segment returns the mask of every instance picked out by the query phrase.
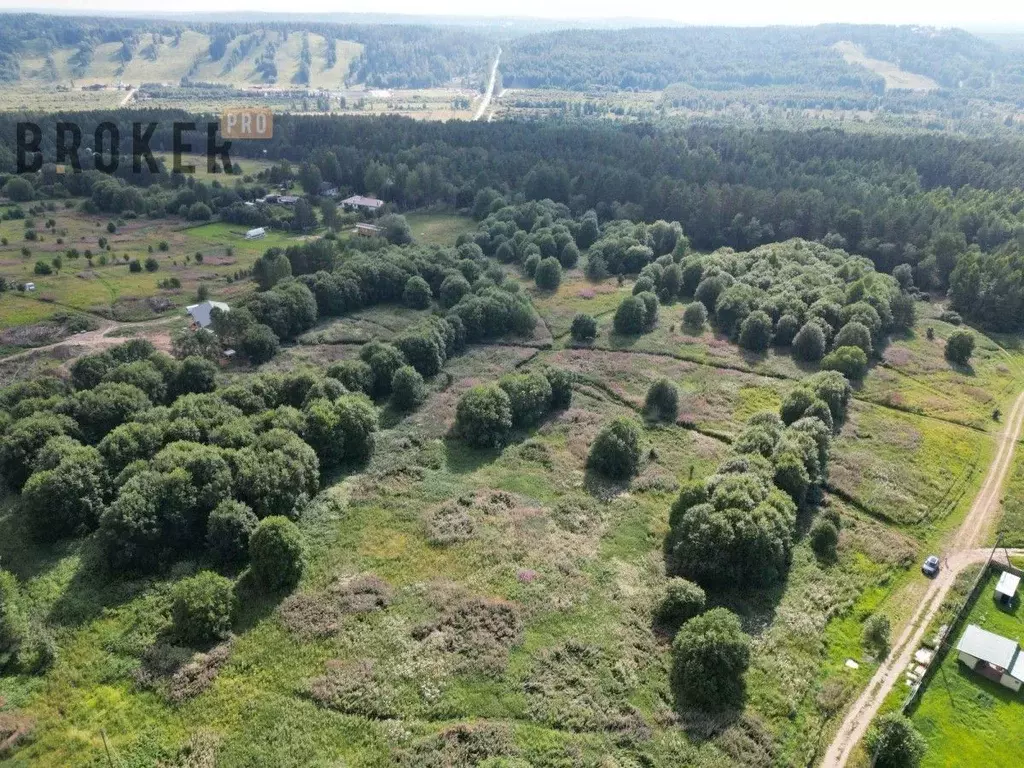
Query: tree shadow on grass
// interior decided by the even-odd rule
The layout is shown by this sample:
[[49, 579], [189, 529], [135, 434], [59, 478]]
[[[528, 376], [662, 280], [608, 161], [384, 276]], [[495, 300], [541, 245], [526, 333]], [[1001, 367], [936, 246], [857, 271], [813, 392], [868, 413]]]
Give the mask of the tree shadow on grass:
[[961, 375], [971, 378], [976, 377], [976, 372], [973, 366], [969, 363], [958, 363], [947, 359], [950, 368]]
[[246, 571], [235, 585], [235, 592], [237, 599], [237, 607], [232, 631], [239, 635], [243, 634], [268, 617], [275, 611], [282, 601], [295, 591], [296, 587], [287, 587], [271, 592], [266, 591], [258, 584], [250, 571]]
[[0, 567], [11, 572], [22, 582], [36, 578], [52, 571], [63, 560], [78, 553], [82, 546], [82, 538], [70, 538], [51, 543], [38, 541], [26, 511], [17, 496], [9, 494], [0, 501]]
[[455, 474], [471, 474], [500, 457], [503, 448], [476, 448], [450, 434], [444, 437], [444, 448], [445, 464], [448, 470]]
[[81, 543], [78, 567], [70, 581], [63, 589], [59, 598], [52, 604], [47, 617], [47, 623], [60, 626], [75, 627], [88, 622], [106, 610], [122, 606], [144, 593], [162, 578], [158, 575], [147, 575], [134, 578], [111, 573], [96, 535], [92, 536]]
[[588, 494], [601, 501], [609, 501], [629, 490], [632, 478], [610, 479], [590, 468], [586, 468], [584, 476], [583, 487]]

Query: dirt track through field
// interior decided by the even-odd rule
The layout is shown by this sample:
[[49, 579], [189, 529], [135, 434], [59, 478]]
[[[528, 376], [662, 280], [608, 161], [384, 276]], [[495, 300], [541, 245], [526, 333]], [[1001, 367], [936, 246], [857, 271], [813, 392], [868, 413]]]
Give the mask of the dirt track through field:
[[1024, 392], [1016, 400], [1000, 437], [999, 445], [988, 472], [967, 516], [951, 540], [938, 576], [932, 581], [902, 633], [895, 641], [888, 657], [875, 673], [867, 687], [848, 712], [822, 762], [824, 768], [840, 768], [846, 764], [853, 750], [864, 736], [873, 718], [886, 697], [900, 679], [922, 641], [925, 631], [941, 606], [958, 573], [969, 565], [986, 561], [991, 550], [981, 546], [999, 508], [1001, 490], [1011, 467], [1015, 448], [1024, 425]]
[[473, 117], [474, 121], [481, 119], [486, 111], [491, 102], [493, 96], [496, 80], [496, 76], [501, 54], [501, 50], [499, 49], [491, 69], [488, 82], [485, 93]]
[[127, 329], [142, 331], [136, 335], [145, 338], [152, 342], [157, 349], [166, 352], [170, 352], [170, 338], [166, 327], [171, 320], [164, 318], [142, 322], [126, 323], [104, 320], [96, 330], [82, 332], [53, 343], [31, 348], [0, 358], [0, 363], [7, 363], [63, 347], [72, 348], [84, 348], [83, 354], [92, 352], [127, 341], [128, 337], [110, 335], [116, 331]]

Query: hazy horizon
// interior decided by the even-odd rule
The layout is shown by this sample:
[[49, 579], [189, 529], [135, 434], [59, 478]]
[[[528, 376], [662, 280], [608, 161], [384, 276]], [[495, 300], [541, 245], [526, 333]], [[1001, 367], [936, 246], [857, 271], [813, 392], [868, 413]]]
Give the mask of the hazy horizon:
[[622, 4], [605, 1], [561, 0], [554, 2], [522, 0], [511, 10], [491, 12], [465, 0], [435, 0], [427, 5], [409, 0], [380, 0], [371, 10], [350, 8], [325, 0], [307, 0], [290, 4], [286, 11], [270, 0], [179, 0], [172, 11], [127, 0], [103, 0], [83, 9], [79, 0], [49, 0], [43, 7], [26, 7], [24, 0], [0, 0], [0, 12], [58, 13], [75, 15], [120, 14], [135, 16], [175, 16], [187, 20], [190, 16], [229, 13], [260, 13], [282, 15], [341, 15], [449, 16], [470, 19], [502, 19], [558, 21], [645, 21], [693, 25], [736, 26], [805, 26], [826, 23], [885, 24], [909, 24], [940, 27], [959, 27], [976, 31], [1009, 32], [1024, 30], [1024, 7], [986, 0], [966, 6], [940, 7], [919, 1], [897, 3], [867, 0], [854, 6], [830, 7], [808, 0], [781, 3], [770, 6], [746, 0], [695, 7], [680, 7], [678, 3], [653, 2], [624, 14]]

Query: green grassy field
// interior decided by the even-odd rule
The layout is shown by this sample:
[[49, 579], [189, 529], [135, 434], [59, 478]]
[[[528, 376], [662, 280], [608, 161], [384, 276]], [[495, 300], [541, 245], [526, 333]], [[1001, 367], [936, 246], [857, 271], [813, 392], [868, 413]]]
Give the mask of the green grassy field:
[[1002, 538], [1002, 544], [1008, 547], [1019, 547], [1024, 546], [1024, 451], [1019, 444], [1015, 455], [1012, 469], [1002, 496], [1002, 516], [998, 531]]
[[[928, 750], [922, 763], [923, 768], [957, 765], [987, 765], [1000, 768], [1019, 765], [1024, 732], [1024, 704], [1019, 694], [976, 674], [958, 661], [954, 646], [959, 636], [953, 640], [954, 647], [944, 661], [940, 672], [934, 677], [912, 716], [914, 723], [928, 741]], [[999, 573], [994, 571], [989, 573], [964, 625], [976, 624], [987, 630], [1023, 642], [1024, 638], [1024, 617], [1019, 602], [1009, 611], [997, 606], [992, 594]]]
[[[458, 746], [464, 737], [486, 754], [516, 755], [531, 765], [805, 765], [814, 763], [841, 711], [876, 669], [860, 643], [863, 621], [879, 610], [898, 623], [923, 580], [913, 565], [962, 520], [991, 456], [994, 433], [989, 411], [1021, 385], [1019, 352], [1006, 340], [984, 340], [972, 371], [952, 371], [925, 341], [928, 325], [945, 334], [926, 306], [912, 337], [893, 341], [856, 393], [847, 422], [832, 447], [829, 504], [843, 520], [837, 560], [827, 564], [813, 556], [802, 520], [787, 580], [775, 589], [722, 592], [715, 600], [737, 612], [754, 641], [745, 709], [735, 720], [680, 720], [669, 691], [670, 639], [652, 625], [665, 580], [662, 550], [669, 507], [681, 483], [711, 473], [749, 416], [777, 406], [809, 371], [781, 352], [750, 356], [708, 330], [692, 335], [680, 329], [683, 303], [663, 307], [657, 330], [629, 340], [611, 332], [611, 312], [632, 286], [609, 280], [594, 286], [573, 271], [554, 294], [522, 281], [541, 320], [532, 339], [475, 346], [449, 361], [421, 407], [406, 415], [384, 408], [376, 452], [367, 466], [331, 477], [301, 523], [309, 564], [296, 595], [281, 602], [259, 595], [241, 580], [242, 610], [225, 660], [195, 657], [198, 677], [185, 692], [147, 677], [147, 652], [169, 627], [170, 586], [205, 565], [198, 555], [156, 578], [111, 580], [97, 564], [96, 544], [90, 539], [43, 547], [29, 539], [20, 504], [8, 496], [0, 507], [0, 561], [24, 582], [32, 612], [53, 630], [58, 655], [47, 675], [0, 677], [0, 697], [34, 728], [13, 764], [92, 766], [105, 760], [104, 733], [116, 765], [187, 765], [186, 756], [222, 766], [388, 765], [467, 764]], [[229, 224], [194, 226], [147, 220], [126, 222], [111, 252], [141, 253], [148, 241], [169, 240], [156, 274], [130, 275], [126, 266], [96, 268], [118, 294], [78, 290], [102, 281], [63, 271], [38, 291], [86, 309], [107, 305], [177, 273], [189, 287], [244, 267], [279, 238], [246, 243]], [[459, 395], [473, 385], [546, 364], [579, 374], [573, 404], [499, 450], [475, 451], [449, 436]], [[587, 451], [600, 426], [619, 414], [637, 418], [649, 384], [664, 375], [680, 390], [680, 418], [672, 425], [643, 424], [646, 461], [630, 483], [611, 485], [584, 470]], [[422, 321], [431, 311], [383, 305], [320, 323], [264, 367], [283, 371], [355, 357], [365, 341], [393, 336]], [[344, 618], [327, 632], [317, 623], [338, 580], [371, 575], [383, 580], [390, 599], [386, 609]], [[408, 218], [417, 242], [449, 244], [473, 223], [455, 215], [411, 214]], [[91, 243], [107, 220], [58, 210], [57, 228]], [[566, 333], [574, 313], [598, 314], [600, 334], [594, 345], [574, 347]], [[521, 628], [510, 642], [490, 632], [495, 601], [510, 604]], [[438, 534], [456, 502], [472, 533], [465, 540], [442, 544]], [[56, 298], [4, 296], [13, 313], [53, 308]], [[451, 606], [467, 611], [478, 630], [452, 641]], [[0, 269], [24, 270], [18, 241], [0, 252]], [[22, 223], [4, 222], [4, 236], [20, 235]], [[198, 250], [205, 254], [200, 268], [182, 257]], [[247, 289], [224, 281], [214, 291]]]
[[410, 213], [405, 216], [411, 230], [415, 242], [430, 245], [452, 245], [459, 234], [471, 231], [475, 228], [475, 224], [471, 218], [456, 215], [436, 213]]
[[[295, 239], [285, 233], [271, 232], [262, 240], [245, 241], [243, 228], [221, 222], [194, 226], [177, 219], [130, 219], [119, 222], [116, 233], [106, 231], [110, 216], [86, 214], [75, 209], [60, 209], [35, 217], [35, 228], [43, 240], [25, 241], [26, 220], [0, 221], [0, 236], [7, 238], [8, 244], [0, 247], [0, 274], [11, 284], [35, 282], [35, 292], [9, 291], [0, 295], [0, 330], [45, 319], [56, 311], [71, 309], [123, 320], [152, 318], [191, 301], [199, 284], [204, 284], [216, 296], [232, 297], [249, 288], [250, 283], [231, 283], [234, 272], [247, 269], [268, 247], [289, 245]], [[34, 274], [36, 261], [51, 262], [57, 255], [63, 259], [62, 269], [50, 275]], [[129, 263], [134, 260], [144, 261], [151, 256], [158, 261], [158, 271], [131, 273]], [[181, 288], [161, 289], [157, 283], [172, 277], [180, 279]], [[99, 238], [105, 238], [111, 250], [100, 249]], [[43, 226], [49, 217], [55, 220], [50, 230]], [[66, 255], [71, 248], [78, 250], [77, 259]], [[160, 251], [159, 243], [166, 242], [169, 250]], [[27, 257], [22, 253], [23, 246], [31, 251]], [[201, 264], [195, 257], [202, 253]]]

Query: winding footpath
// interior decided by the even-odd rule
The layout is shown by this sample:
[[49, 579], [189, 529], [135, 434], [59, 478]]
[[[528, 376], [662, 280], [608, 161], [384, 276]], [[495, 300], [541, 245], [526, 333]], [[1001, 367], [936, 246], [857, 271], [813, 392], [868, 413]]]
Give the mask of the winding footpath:
[[[1000, 438], [999, 445], [988, 472], [968, 514], [948, 545], [940, 572], [931, 583], [900, 636], [896, 640], [887, 659], [878, 669], [865, 690], [849, 709], [821, 764], [825, 768], [842, 768], [866, 732], [878, 709], [910, 664], [913, 654], [920, 646], [925, 632], [960, 572], [969, 565], [985, 562], [992, 550], [983, 546], [989, 527], [999, 510], [1001, 490], [1012, 465], [1014, 451], [1024, 425], [1024, 392], [1015, 401]], [[1011, 550], [1009, 554], [1022, 554], [1023, 550]], [[1005, 555], [1001, 549], [997, 554], [997, 560]]]
[[486, 91], [473, 117], [474, 121], [479, 120], [483, 117], [492, 100], [495, 88], [497, 71], [502, 51], [499, 49], [491, 69]]

